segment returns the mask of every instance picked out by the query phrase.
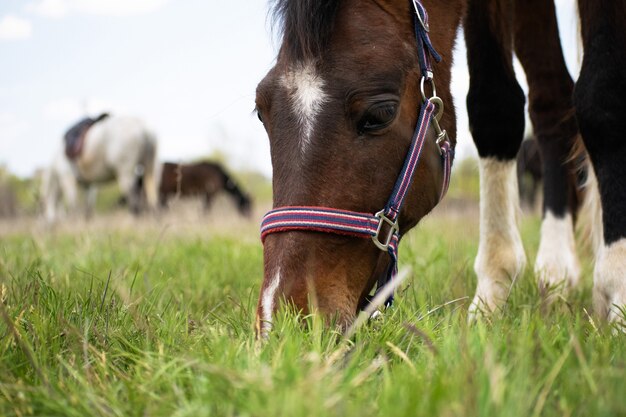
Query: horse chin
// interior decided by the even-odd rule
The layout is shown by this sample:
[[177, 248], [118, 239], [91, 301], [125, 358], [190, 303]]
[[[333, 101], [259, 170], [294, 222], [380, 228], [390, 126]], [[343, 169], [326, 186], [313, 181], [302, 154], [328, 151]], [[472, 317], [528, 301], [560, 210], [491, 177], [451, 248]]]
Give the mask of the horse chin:
[[374, 284], [378, 275], [381, 252], [372, 245], [370, 241], [363, 239], [308, 232], [291, 232], [267, 236], [265, 243], [264, 253], [265, 261], [265, 275], [259, 299], [257, 314], [257, 322], [262, 334], [270, 328], [273, 315], [282, 300], [304, 316], [314, 313], [322, 317], [327, 325], [344, 328], [353, 322], [365, 298]]

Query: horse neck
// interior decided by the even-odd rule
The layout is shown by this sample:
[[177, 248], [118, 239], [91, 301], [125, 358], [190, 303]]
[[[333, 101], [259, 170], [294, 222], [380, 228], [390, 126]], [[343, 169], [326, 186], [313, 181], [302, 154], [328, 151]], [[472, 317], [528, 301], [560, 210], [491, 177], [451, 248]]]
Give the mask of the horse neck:
[[234, 180], [229, 176], [221, 169], [221, 174], [223, 178], [224, 186], [224, 190], [239, 202], [246, 198], [245, 196]]

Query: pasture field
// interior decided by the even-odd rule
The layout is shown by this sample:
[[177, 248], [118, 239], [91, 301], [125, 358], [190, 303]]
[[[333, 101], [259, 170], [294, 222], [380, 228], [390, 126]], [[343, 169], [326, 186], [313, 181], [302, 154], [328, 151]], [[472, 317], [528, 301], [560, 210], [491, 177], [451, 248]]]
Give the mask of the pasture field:
[[[263, 345], [255, 341], [253, 323], [262, 270], [262, 252], [256, 219], [249, 221], [218, 215], [134, 220], [129, 214], [111, 214], [90, 223], [70, 221], [52, 232], [34, 224], [24, 227], [3, 223], [0, 232], [0, 415], [5, 416], [549, 416], [626, 416], [626, 343], [623, 335], [615, 335], [591, 317], [591, 268], [584, 250], [584, 282], [581, 290], [549, 306], [536, 288], [531, 268], [516, 283], [507, 306], [499, 319], [468, 327], [465, 314], [476, 283], [471, 265], [477, 249], [478, 213], [474, 210], [439, 210], [409, 234], [400, 247], [401, 267], [410, 267], [412, 272], [390, 311], [361, 328], [350, 342], [311, 317], [306, 329], [295, 312], [282, 311], [269, 340]], [[523, 236], [531, 266], [538, 243], [538, 219], [533, 217], [523, 220]]]

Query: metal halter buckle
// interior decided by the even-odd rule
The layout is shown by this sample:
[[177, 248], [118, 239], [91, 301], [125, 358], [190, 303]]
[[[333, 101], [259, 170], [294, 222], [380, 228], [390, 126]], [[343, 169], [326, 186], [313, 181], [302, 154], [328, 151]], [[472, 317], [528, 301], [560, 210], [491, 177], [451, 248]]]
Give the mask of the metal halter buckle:
[[446, 130], [442, 130], [442, 131], [438, 136], [436, 140], [436, 144], [438, 145], [438, 149], [441, 156], [442, 155], [444, 151], [442, 147], [442, 143], [450, 143], [448, 134]]
[[435, 115], [435, 117], [438, 123], [440, 121], [443, 115], [444, 111], [444, 106], [443, 102], [440, 97], [434, 96], [427, 100], [429, 101], [434, 105], [435, 105], [437, 111]]
[[443, 151], [441, 146], [442, 142], [449, 142], [449, 137], [447, 131], [441, 128], [439, 124], [439, 122], [436, 117], [432, 117], [431, 123], [435, 131], [436, 137], [436, 143], [438, 146], [438, 148], [440, 155], [443, 155]]
[[440, 155], [443, 155], [443, 151], [441, 147], [441, 143], [445, 141], [449, 141], [449, 137], [446, 130], [442, 129], [439, 123], [443, 114], [444, 110], [444, 106], [443, 102], [440, 98], [435, 96], [428, 99], [437, 108], [437, 112], [431, 120], [432, 125], [436, 135], [436, 142]]
[[[371, 238], [376, 246], [383, 251], [387, 251], [394, 235], [399, 232], [398, 220], [394, 221], [385, 216], [385, 210], [381, 210], [374, 215], [380, 220], [377, 229], [376, 234]], [[384, 243], [380, 241], [379, 237], [382, 230], [384, 224], [386, 224], [390, 227]]]

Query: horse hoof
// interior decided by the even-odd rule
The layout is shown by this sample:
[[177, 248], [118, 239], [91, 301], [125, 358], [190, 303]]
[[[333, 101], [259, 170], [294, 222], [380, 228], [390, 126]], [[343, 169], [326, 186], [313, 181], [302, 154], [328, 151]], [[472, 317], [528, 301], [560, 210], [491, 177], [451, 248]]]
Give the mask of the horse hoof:
[[616, 324], [616, 328], [622, 331], [626, 331], [626, 238], [621, 240], [601, 249], [597, 260], [594, 275], [594, 305], [596, 313], [600, 318], [605, 319], [609, 322]]
[[481, 317], [488, 317], [502, 310], [508, 299], [512, 287], [516, 279], [525, 270], [526, 256], [518, 234], [516, 240], [492, 242], [488, 250], [479, 250], [474, 267], [478, 279], [478, 283], [475, 296], [468, 311], [468, 318], [471, 323]]
[[580, 266], [576, 255], [572, 217], [569, 213], [563, 218], [558, 218], [548, 211], [545, 216], [541, 231], [541, 240], [534, 269], [540, 291], [547, 291], [559, 293], [563, 293], [579, 284], [580, 278]]
[[494, 316], [494, 314], [501, 312], [507, 301], [512, 283], [511, 279], [506, 283], [498, 282], [490, 280], [483, 280], [482, 286], [480, 282], [476, 294], [468, 310], [468, 323], [472, 324], [482, 320], [487, 320]]

